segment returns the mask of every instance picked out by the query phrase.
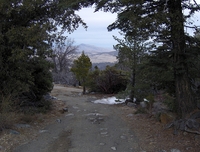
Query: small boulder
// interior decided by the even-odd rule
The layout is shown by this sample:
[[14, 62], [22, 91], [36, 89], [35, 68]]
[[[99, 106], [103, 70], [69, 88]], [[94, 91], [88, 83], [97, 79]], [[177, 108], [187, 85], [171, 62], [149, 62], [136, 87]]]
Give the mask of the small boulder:
[[165, 111], [169, 111], [170, 110], [164, 103], [160, 102], [154, 102], [152, 106], [152, 112], [156, 114], [157, 113]]
[[147, 106], [147, 102], [145, 101], [144, 101], [140, 102], [141, 109], [142, 108], [146, 108]]
[[66, 112], [68, 112], [68, 107], [66, 107], [61, 109], [58, 111], [62, 114]]
[[175, 120], [175, 116], [173, 114], [165, 112], [161, 112], [160, 115], [159, 119], [160, 117], [160, 122], [163, 124], [167, 124]]
[[176, 149], [171, 149], [170, 152], [182, 152], [180, 150]]
[[29, 128], [32, 127], [28, 124], [15, 124], [14, 126], [17, 128]]
[[20, 133], [18, 131], [14, 130], [10, 130], [10, 134], [19, 135]]

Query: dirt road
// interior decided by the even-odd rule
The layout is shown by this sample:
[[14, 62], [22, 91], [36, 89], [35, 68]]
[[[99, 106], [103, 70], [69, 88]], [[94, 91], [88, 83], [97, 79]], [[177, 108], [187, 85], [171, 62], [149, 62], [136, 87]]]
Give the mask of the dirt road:
[[60, 86], [55, 86], [52, 94], [64, 102], [65, 102], [68, 108], [68, 112], [66, 113], [60, 118], [50, 125], [47, 126], [40, 131], [41, 132], [35, 140], [31, 141], [20, 146], [15, 149], [14, 152], [110, 152], [114, 151], [123, 152], [141, 152], [140, 148], [138, 145], [138, 138], [128, 125], [122, 118], [117, 106], [109, 105], [95, 104], [90, 101], [98, 99], [97, 97], [90, 95], [81, 95], [81, 89], [68, 88]]

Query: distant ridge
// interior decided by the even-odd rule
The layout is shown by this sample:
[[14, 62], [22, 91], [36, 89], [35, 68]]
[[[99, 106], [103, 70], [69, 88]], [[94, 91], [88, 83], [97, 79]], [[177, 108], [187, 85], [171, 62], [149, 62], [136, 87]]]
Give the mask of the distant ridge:
[[99, 47], [87, 44], [81, 44], [79, 45], [78, 46], [78, 52], [82, 52], [83, 51], [88, 52], [86, 51], [93, 52], [109, 52], [114, 51], [114, 49], [110, 49], [102, 47]]
[[85, 44], [82, 44], [78, 45], [78, 51], [77, 49], [78, 54], [81, 54], [83, 50], [85, 54], [88, 55], [92, 63], [115, 63], [117, 60], [117, 58], [116, 58], [118, 54], [118, 52], [112, 49], [109, 49], [101, 47], [97, 47], [92, 45]]

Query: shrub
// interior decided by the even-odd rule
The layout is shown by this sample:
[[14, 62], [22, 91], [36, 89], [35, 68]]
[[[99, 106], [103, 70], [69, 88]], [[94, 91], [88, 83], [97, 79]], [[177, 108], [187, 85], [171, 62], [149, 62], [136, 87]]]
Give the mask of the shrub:
[[177, 107], [176, 109], [176, 107], [174, 98], [168, 94], [165, 94], [164, 97], [164, 101], [163, 102], [171, 111], [176, 112]]
[[108, 94], [117, 93], [126, 89], [127, 81], [127, 79], [126, 75], [123, 74], [122, 71], [116, 69], [115, 67], [111, 67], [107, 66], [105, 70], [101, 71], [97, 71], [96, 69], [90, 77], [94, 76], [92, 80], [90, 78], [89, 80], [90, 82], [88, 86], [93, 91], [97, 91]]

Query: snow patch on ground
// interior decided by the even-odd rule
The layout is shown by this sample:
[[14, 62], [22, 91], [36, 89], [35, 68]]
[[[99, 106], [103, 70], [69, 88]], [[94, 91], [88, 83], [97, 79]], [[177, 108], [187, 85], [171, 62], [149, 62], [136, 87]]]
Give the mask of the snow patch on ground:
[[123, 99], [118, 99], [115, 97], [108, 97], [110, 98], [105, 98], [93, 101], [91, 102], [95, 103], [106, 104], [111, 104], [109, 105], [116, 104], [120, 104], [125, 102], [125, 100]]

